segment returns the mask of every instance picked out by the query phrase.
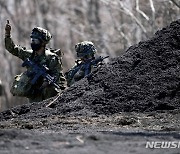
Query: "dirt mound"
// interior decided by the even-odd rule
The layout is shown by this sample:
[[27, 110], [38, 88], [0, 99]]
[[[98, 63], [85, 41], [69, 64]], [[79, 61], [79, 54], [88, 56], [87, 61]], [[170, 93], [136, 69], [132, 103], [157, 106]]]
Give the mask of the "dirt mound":
[[121, 56], [113, 59], [106, 65], [99, 68], [86, 78], [76, 83], [70, 88], [63, 92], [62, 96], [59, 97], [51, 107], [45, 107], [52, 99], [43, 102], [20, 106], [7, 111], [2, 112], [0, 115], [1, 119], [13, 116], [18, 116], [23, 118], [44, 117], [54, 114], [83, 115], [93, 116], [101, 114], [105, 114], [107, 115], [117, 113], [122, 111], [129, 112], [134, 111], [139, 112], [159, 110], [172, 110], [180, 107], [179, 99], [180, 97], [180, 20], [173, 22], [167, 27], [157, 32], [152, 39], [140, 43], [131, 47]]

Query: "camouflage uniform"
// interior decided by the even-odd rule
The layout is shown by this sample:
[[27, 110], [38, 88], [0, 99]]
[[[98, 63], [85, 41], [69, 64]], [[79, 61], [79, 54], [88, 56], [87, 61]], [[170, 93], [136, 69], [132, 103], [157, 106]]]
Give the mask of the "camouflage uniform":
[[[62, 72], [62, 64], [61, 60], [59, 56], [47, 49], [46, 48], [44, 54], [40, 55], [36, 54], [37, 53], [32, 51], [34, 50], [28, 50], [25, 48], [15, 44], [10, 36], [11, 35], [5, 35], [5, 46], [8, 51], [15, 56], [16, 56], [23, 60], [23, 61], [27, 58], [31, 58], [31, 60], [41, 65], [46, 65], [49, 70], [48, 73], [56, 79], [56, 83], [59, 84], [62, 90], [65, 89], [66, 80]], [[34, 84], [29, 95], [24, 97], [28, 97], [30, 102], [38, 102], [49, 98], [54, 96], [59, 92], [53, 85], [49, 85], [40, 90], [39, 89], [43, 83], [44, 78], [40, 78], [35, 85]], [[31, 68], [27, 68], [27, 72], [32, 70], [31, 69]], [[18, 76], [14, 77], [17, 78]], [[33, 57], [32, 55], [33, 53]]]
[[[75, 50], [77, 54], [77, 56], [79, 59], [75, 61], [75, 65], [67, 72], [65, 74], [67, 82], [67, 85], [70, 86], [75, 83], [75, 82], [80, 80], [85, 77], [85, 69], [82, 67], [81, 66], [90, 60], [93, 60], [95, 58], [94, 55], [96, 52], [96, 48], [95, 48], [93, 43], [89, 41], [83, 41], [85, 42], [81, 42], [75, 45]], [[91, 73], [93, 69], [97, 67], [98, 66], [92, 65], [90, 67], [90, 71]], [[77, 73], [74, 73], [75, 72]]]

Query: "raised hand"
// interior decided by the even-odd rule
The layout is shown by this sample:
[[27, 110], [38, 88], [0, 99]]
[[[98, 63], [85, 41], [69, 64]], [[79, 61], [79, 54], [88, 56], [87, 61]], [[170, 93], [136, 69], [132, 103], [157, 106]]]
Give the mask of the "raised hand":
[[5, 26], [5, 34], [6, 36], [10, 36], [11, 30], [11, 26], [9, 22], [9, 20], [7, 20], [7, 22]]

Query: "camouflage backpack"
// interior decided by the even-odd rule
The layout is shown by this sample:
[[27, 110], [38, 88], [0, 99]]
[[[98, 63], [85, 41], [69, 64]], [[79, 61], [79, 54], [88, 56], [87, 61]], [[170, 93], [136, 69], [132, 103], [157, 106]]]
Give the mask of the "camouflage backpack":
[[27, 76], [26, 72], [23, 73], [15, 76], [13, 84], [10, 90], [10, 92], [11, 92], [13, 96], [29, 97], [32, 95], [32, 84], [30, 83], [31, 79]]
[[62, 49], [56, 49], [50, 48], [50, 50], [51, 52], [56, 54], [60, 59], [64, 54], [61, 50]]

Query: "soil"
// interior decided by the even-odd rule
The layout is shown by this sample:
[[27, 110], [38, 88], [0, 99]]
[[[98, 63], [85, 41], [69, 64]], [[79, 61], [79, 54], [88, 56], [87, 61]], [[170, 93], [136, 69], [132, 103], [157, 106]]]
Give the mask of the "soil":
[[168, 27], [156, 32], [152, 38], [130, 47], [124, 54], [116, 58], [112, 58], [109, 63], [98, 68], [88, 76], [67, 89], [60, 95], [42, 102], [22, 105], [13, 108], [0, 113], [0, 153], [4, 154], [13, 153], [25, 154], [32, 153], [54, 154], [59, 153], [71, 153], [75, 154], [96, 153], [126, 154], [133, 153], [137, 154], [152, 153], [158, 153], [177, 154], [180, 152], [180, 148], [166, 148], [154, 149], [146, 148], [146, 141], [175, 141], [180, 142], [180, 100], [179, 102], [180, 94], [180, 19], [171, 23]]

